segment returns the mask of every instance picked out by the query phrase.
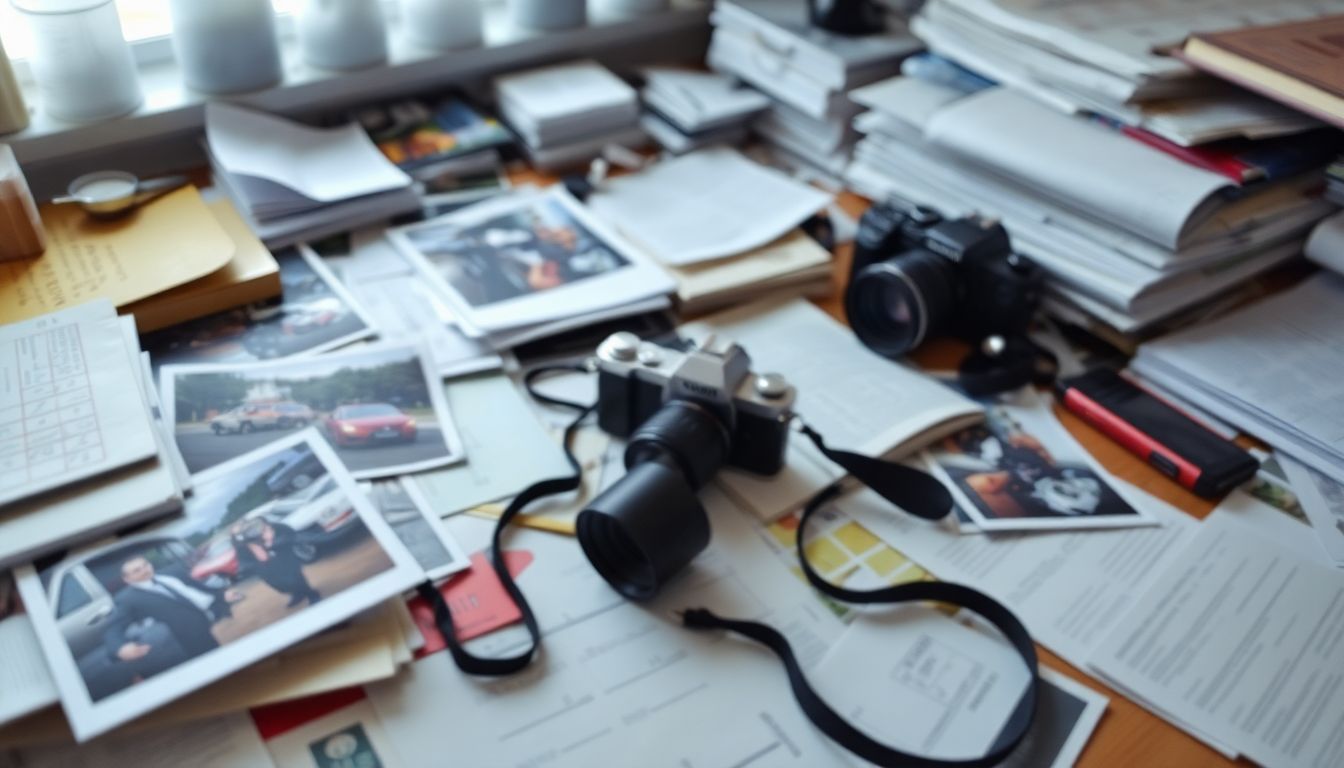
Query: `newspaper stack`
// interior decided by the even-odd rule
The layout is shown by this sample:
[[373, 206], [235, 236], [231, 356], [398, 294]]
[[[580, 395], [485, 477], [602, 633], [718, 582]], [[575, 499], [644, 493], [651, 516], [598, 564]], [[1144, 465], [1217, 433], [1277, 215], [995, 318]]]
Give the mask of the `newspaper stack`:
[[751, 120], [771, 105], [770, 99], [756, 90], [743, 86], [734, 78], [718, 74], [670, 68], [651, 68], [644, 70], [645, 85], [640, 94], [647, 110], [640, 124], [667, 151], [678, 155], [711, 145], [740, 145], [747, 140]]
[[639, 125], [640, 108], [637, 91], [596, 62], [585, 60], [550, 66], [502, 76], [493, 80], [500, 115], [522, 139], [523, 149], [534, 167], [547, 171], [578, 165], [598, 156], [609, 143], [632, 147], [645, 144], [646, 138]]
[[224, 190], [261, 240], [273, 249], [383, 221], [418, 209], [421, 203], [411, 178], [386, 159], [357, 123], [330, 129], [315, 129], [263, 113], [221, 103], [211, 103], [206, 106], [207, 149], [217, 185]]
[[1095, 121], [1059, 112], [1016, 90], [998, 86], [967, 90], [922, 79], [898, 77], [855, 91], [854, 100], [872, 109], [854, 121], [864, 134], [845, 178], [858, 191], [877, 200], [891, 195], [936, 207], [949, 216], [976, 214], [1002, 218], [1017, 249], [1039, 263], [1049, 272], [1050, 306], [1060, 312], [1081, 311], [1120, 332], [1135, 335], [1242, 286], [1257, 274], [1297, 256], [1311, 227], [1334, 209], [1319, 197], [1320, 174], [1300, 174], [1243, 188], [1224, 175], [1190, 164]]
[[768, 0], [726, 0], [717, 4], [710, 19], [715, 27], [707, 59], [711, 69], [740, 78], [768, 95], [772, 104], [754, 128], [788, 160], [836, 178], [842, 174], [856, 137], [850, 121], [861, 110], [845, 96], [850, 89], [896, 74], [900, 58], [916, 50], [919, 44], [895, 23], [888, 33], [861, 37], [845, 37], [813, 27], [809, 22], [807, 1], [775, 2]]
[[1149, 3], [1025, 4], [1008, 0], [929, 0], [910, 27], [934, 51], [997, 82], [1019, 90], [1062, 112], [1092, 114], [1152, 133], [1183, 147], [1234, 137], [1261, 138], [1300, 132], [1321, 125], [1318, 121], [1250, 92], [1229, 88], [1161, 51], [1179, 45], [1188, 34], [1303, 19], [1344, 11], [1344, 4], [1334, 0], [1287, 0], [1268, 4], [1254, 0], [1210, 0], [1193, 4], [1182, 0], [1159, 0]]

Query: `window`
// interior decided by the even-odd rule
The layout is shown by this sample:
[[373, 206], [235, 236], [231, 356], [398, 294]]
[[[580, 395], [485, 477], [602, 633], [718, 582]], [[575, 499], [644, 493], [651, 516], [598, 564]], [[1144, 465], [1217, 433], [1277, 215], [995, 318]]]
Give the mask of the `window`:
[[63, 617], [91, 602], [91, 597], [80, 583], [75, 572], [71, 571], [63, 575], [58, 599], [57, 618]]
[[[169, 0], [116, 0], [124, 36], [128, 41], [135, 42], [164, 37], [170, 34]], [[0, 38], [9, 57], [17, 59], [26, 58], [31, 55], [32, 47], [26, 22], [8, 0], [0, 0]], [[278, 13], [288, 13], [293, 11], [301, 0], [271, 0]]]

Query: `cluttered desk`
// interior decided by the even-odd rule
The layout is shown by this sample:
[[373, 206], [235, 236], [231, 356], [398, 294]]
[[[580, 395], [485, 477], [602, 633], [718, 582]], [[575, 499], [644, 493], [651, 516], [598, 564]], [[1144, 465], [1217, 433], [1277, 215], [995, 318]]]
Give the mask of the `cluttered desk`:
[[[902, 4], [811, 0], [718, 0], [706, 15], [706, 40], [674, 61], [569, 49], [395, 98], [334, 102], [298, 116], [260, 109], [246, 93], [285, 94], [287, 75], [214, 91], [192, 48], [207, 21], [174, 3], [176, 58], [203, 100], [190, 163], [163, 169], [121, 140], [77, 169], [24, 160], [38, 139], [25, 99], [56, 116], [78, 56], [54, 67], [40, 37], [67, 14], [115, 11], [110, 1], [73, 11], [13, 0], [37, 41], [16, 78], [0, 55], [0, 767], [802, 766], [1344, 766], [1344, 323], [1344, 83], [1329, 65], [1344, 19], [1339, 1], [1162, 3], [941, 0]], [[399, 64], [385, 42], [403, 33], [443, 52], [490, 44], [475, 0], [384, 3], [302, 3], [289, 44], [264, 2], [240, 46], [213, 41], [210, 56], [243, 55], [231, 78], [264, 66], [258, 35], [344, 77]], [[553, 42], [585, 24], [584, 2], [512, 0], [497, 12]], [[130, 138], [152, 107], [135, 104], [96, 118]], [[632, 2], [621, 13], [656, 19], [666, 3]]]

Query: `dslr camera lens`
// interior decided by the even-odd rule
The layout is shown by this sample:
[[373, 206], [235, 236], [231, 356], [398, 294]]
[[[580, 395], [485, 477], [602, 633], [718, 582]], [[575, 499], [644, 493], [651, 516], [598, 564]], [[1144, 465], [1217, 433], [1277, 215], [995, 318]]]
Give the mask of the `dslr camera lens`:
[[926, 251], [912, 251], [872, 265], [854, 275], [846, 297], [846, 311], [851, 327], [865, 345], [886, 357], [901, 357], [918, 347], [925, 339], [946, 333], [956, 312], [956, 276], [950, 261]]

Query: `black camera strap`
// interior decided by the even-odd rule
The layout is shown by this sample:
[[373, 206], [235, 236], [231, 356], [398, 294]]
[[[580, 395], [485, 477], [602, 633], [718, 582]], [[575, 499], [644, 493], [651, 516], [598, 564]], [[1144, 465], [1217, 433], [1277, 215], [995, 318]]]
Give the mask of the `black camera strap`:
[[[947, 760], [910, 754], [880, 743], [858, 729], [828, 705], [811, 686], [786, 637], [766, 624], [720, 617], [702, 608], [682, 612], [683, 626], [693, 630], [726, 630], [762, 643], [780, 658], [799, 706], [817, 728], [850, 752], [878, 765], [923, 768], [984, 768], [998, 764], [1022, 741], [1033, 722], [1038, 691], [1038, 663], [1031, 636], [1012, 612], [989, 596], [965, 586], [943, 582], [919, 582], [871, 590], [852, 590], [829, 583], [812, 568], [805, 551], [806, 529], [812, 515], [841, 494], [841, 483], [835, 483], [815, 495], [803, 509], [797, 533], [797, 556], [807, 580], [815, 589], [837, 600], [862, 605], [936, 601], [971, 610], [993, 625], [1015, 648], [1030, 671], [1030, 685], [991, 750], [982, 757], [965, 760]], [[574, 410], [578, 413], [564, 431], [564, 451], [574, 474], [537, 482], [518, 495], [501, 514], [492, 535], [490, 561], [495, 574], [519, 610], [531, 641], [525, 650], [507, 657], [480, 657], [465, 650], [457, 636], [448, 602], [430, 581], [420, 585], [417, 592], [433, 608], [434, 620], [458, 668], [467, 674], [498, 677], [522, 671], [533, 661], [541, 646], [541, 634], [535, 615], [509, 572], [501, 545], [503, 533], [520, 511], [541, 497], [577, 490], [582, 480], [582, 469], [571, 449], [573, 435], [597, 405], [584, 405], [546, 396], [533, 386], [538, 377], [558, 371], [589, 372], [582, 366], [546, 366], [530, 370], [524, 380], [529, 393], [541, 402]], [[828, 447], [820, 434], [801, 422], [801, 430], [826, 457], [899, 508], [927, 520], [942, 520], [954, 507], [947, 489], [929, 474], [897, 463]]]

